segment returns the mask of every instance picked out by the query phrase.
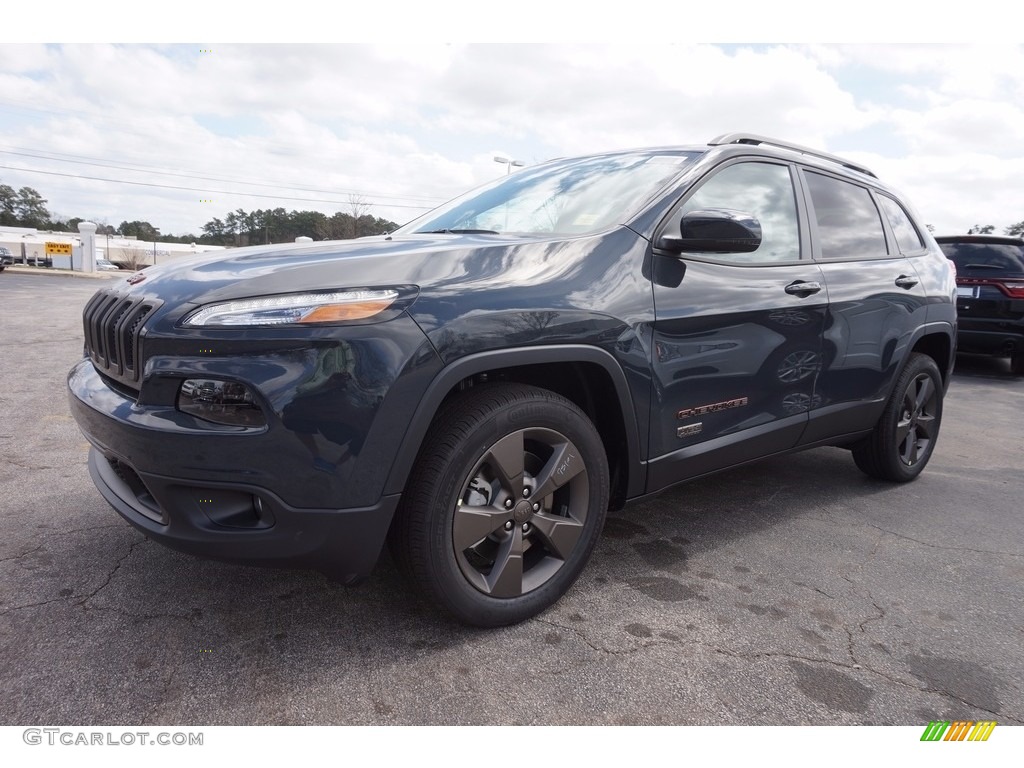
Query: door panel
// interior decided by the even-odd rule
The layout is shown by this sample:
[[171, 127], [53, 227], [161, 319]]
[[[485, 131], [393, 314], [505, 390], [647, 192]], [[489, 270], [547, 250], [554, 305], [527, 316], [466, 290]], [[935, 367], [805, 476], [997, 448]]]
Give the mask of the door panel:
[[654, 254], [652, 271], [655, 308], [652, 354], [654, 380], [650, 436], [648, 490], [793, 447], [803, 431], [813, 404], [814, 382], [821, 364], [821, 338], [828, 301], [820, 268], [810, 260], [800, 261], [807, 249], [806, 221], [797, 205], [791, 166], [745, 159], [718, 168], [684, 199], [664, 228], [676, 227], [688, 211], [725, 209], [755, 218], [761, 226], [761, 241], [753, 252]]
[[817, 380], [811, 421], [801, 442], [808, 443], [870, 428], [876, 421], [909, 350], [914, 331], [926, 323], [926, 295], [912, 258], [898, 255], [898, 239], [887, 235], [878, 209], [868, 188], [823, 174], [807, 171], [803, 172], [814, 223], [812, 238], [814, 253], [824, 275], [828, 298], [828, 312], [825, 324], [822, 371]]
[[[844, 431], [854, 431], [870, 427], [880, 410], [908, 353], [914, 331], [925, 324], [926, 306], [925, 294], [911, 260], [900, 257], [894, 259], [821, 264], [829, 300], [824, 338], [823, 359], [824, 367], [818, 380], [815, 406], [821, 411], [814, 414], [804, 441], [813, 442]], [[826, 417], [830, 414], [834, 423], [830, 426]], [[845, 416], [836, 416], [841, 411], [846, 411]], [[896, 284], [899, 279], [906, 287]]]
[[822, 283], [821, 270], [813, 263], [756, 267], [689, 262], [679, 287], [655, 286], [656, 321], [652, 367], [655, 375], [657, 417], [652, 419], [650, 456], [655, 457], [746, 430], [777, 423], [778, 435], [768, 428], [763, 448], [768, 453], [792, 447], [800, 435], [813, 400], [814, 384], [821, 360], [821, 334], [827, 309], [825, 291], [802, 296], [786, 293], [786, 287], [798, 281]]

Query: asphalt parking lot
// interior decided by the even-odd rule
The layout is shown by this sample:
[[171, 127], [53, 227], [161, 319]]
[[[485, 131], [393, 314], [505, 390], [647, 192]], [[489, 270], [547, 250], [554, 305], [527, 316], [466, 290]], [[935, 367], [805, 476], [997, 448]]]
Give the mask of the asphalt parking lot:
[[0, 276], [0, 613], [0, 725], [305, 724], [923, 724], [936, 719], [988, 719], [1024, 725], [1024, 458], [1019, 447], [1024, 379], [1010, 375], [1005, 360], [961, 359], [948, 396], [940, 441], [931, 463], [918, 482], [896, 487], [867, 479], [844, 450], [822, 449], [768, 461], [685, 485], [612, 515], [590, 565], [567, 597], [541, 617], [512, 628], [484, 631], [454, 625], [412, 596], [385, 555], [369, 582], [349, 589], [312, 572], [267, 570], [198, 560], [152, 544], [120, 519], [93, 488], [85, 466], [87, 446], [68, 412], [63, 378], [82, 350], [81, 307], [99, 284], [95, 281], [9, 273]]

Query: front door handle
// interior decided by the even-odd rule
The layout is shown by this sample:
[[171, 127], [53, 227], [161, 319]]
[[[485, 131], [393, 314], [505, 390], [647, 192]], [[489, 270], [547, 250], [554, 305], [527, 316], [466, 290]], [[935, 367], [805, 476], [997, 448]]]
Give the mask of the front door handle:
[[895, 280], [895, 284], [900, 287], [906, 289], [912, 288], [918, 284], [918, 279], [914, 277], [906, 275], [901, 275]]
[[788, 294], [803, 297], [819, 292], [822, 287], [820, 283], [812, 281], [796, 281], [786, 286], [784, 290]]

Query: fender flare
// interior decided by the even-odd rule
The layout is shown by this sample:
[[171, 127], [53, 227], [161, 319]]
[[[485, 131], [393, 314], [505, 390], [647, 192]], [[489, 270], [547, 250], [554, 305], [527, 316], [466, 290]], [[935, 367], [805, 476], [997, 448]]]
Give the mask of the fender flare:
[[618, 398], [626, 437], [628, 476], [626, 498], [643, 494], [646, 481], [646, 468], [642, 459], [640, 436], [628, 383], [621, 367], [615, 357], [605, 350], [595, 346], [567, 344], [495, 350], [472, 354], [452, 362], [438, 373], [428, 386], [421, 398], [398, 449], [385, 485], [384, 494], [402, 493], [429, 427], [446, 396], [463, 379], [487, 371], [503, 368], [554, 363], [576, 362], [597, 364], [609, 374]]
[[915, 329], [906, 347], [906, 352], [901, 360], [900, 371], [906, 365], [912, 350], [923, 337], [934, 335], [945, 335], [949, 343], [949, 358], [947, 369], [942, 371], [944, 380], [948, 389], [955, 362], [957, 350], [957, 341], [956, 328], [948, 322], [943, 320], [927, 322]]

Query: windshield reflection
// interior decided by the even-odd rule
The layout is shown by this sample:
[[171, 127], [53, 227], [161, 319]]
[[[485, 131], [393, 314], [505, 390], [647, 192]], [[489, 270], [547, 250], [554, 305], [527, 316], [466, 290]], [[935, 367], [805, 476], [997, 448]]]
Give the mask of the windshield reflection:
[[394, 234], [456, 232], [578, 235], [595, 232], [623, 223], [647, 201], [680, 173], [700, 153], [676, 151], [642, 151], [596, 156], [555, 161], [523, 170], [468, 193], [398, 230]]

